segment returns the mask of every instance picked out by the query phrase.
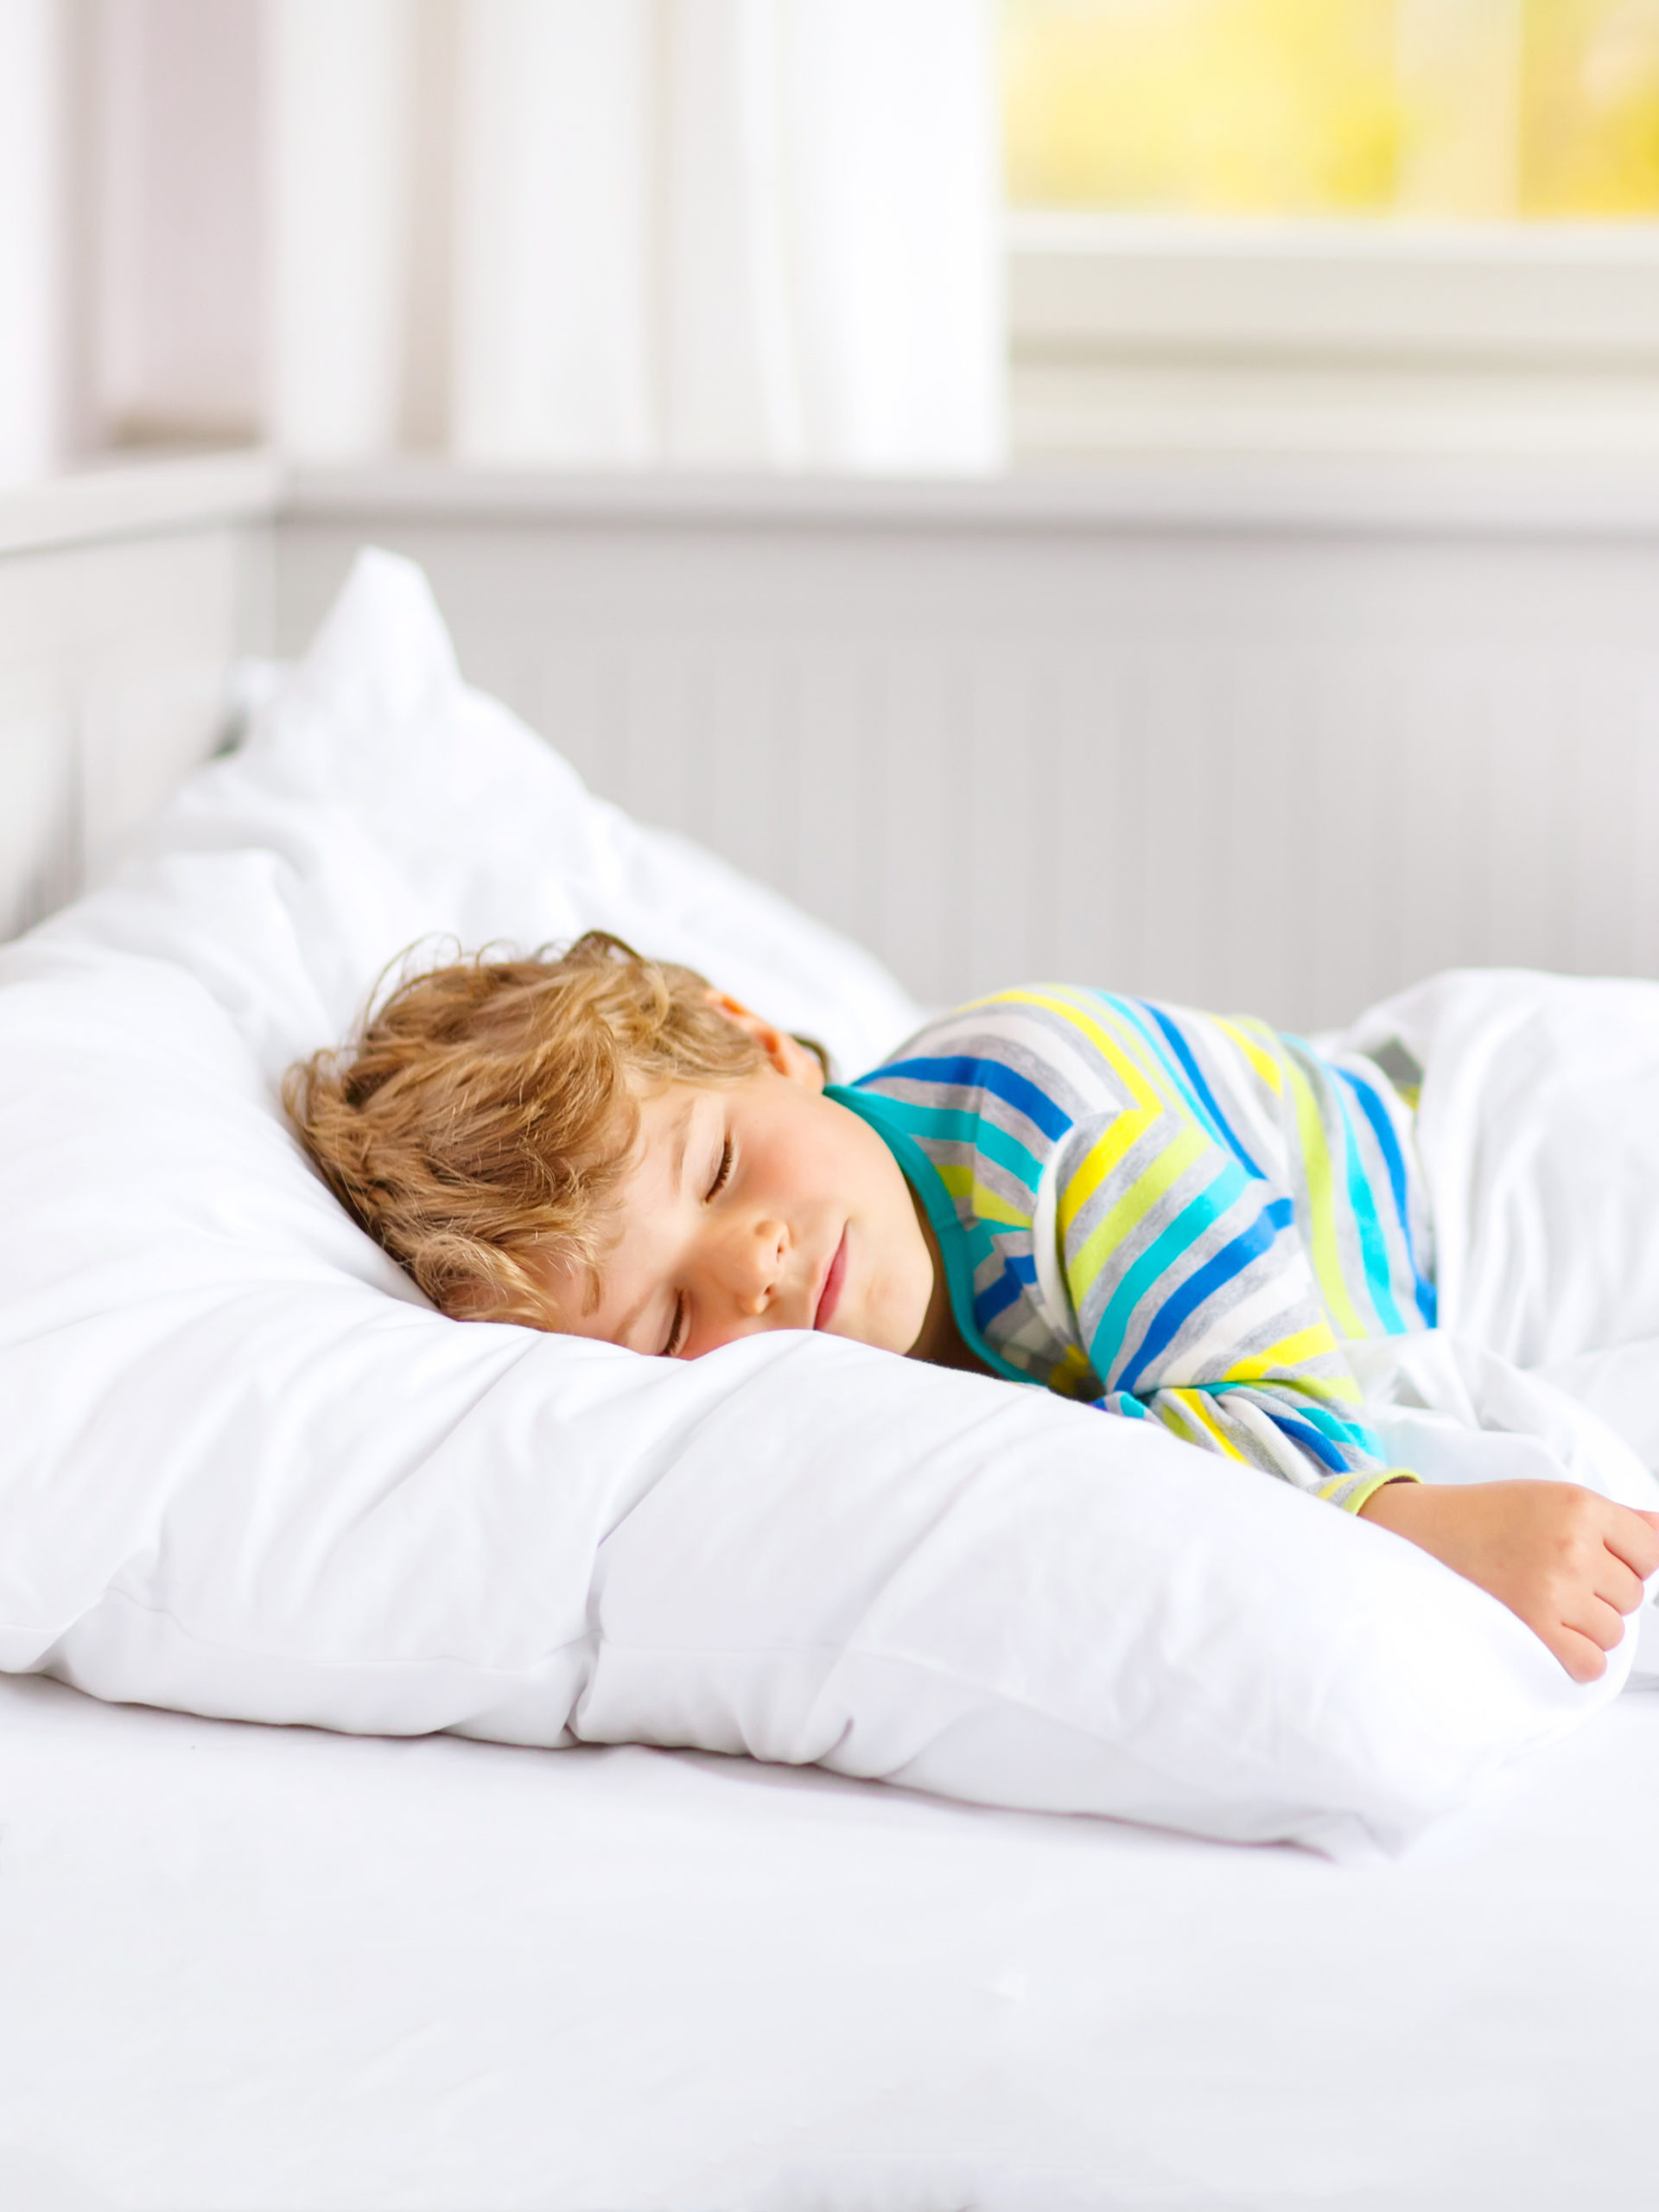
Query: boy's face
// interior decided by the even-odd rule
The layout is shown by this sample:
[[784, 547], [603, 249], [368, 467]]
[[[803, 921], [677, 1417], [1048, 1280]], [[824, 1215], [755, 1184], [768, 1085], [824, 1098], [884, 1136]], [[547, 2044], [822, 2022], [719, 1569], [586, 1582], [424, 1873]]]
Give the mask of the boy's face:
[[550, 1269], [546, 1285], [549, 1328], [616, 1343], [641, 1352], [693, 1358], [751, 1332], [812, 1328], [904, 1354], [920, 1338], [934, 1288], [934, 1262], [907, 1184], [885, 1144], [857, 1116], [824, 1096], [817, 1060], [790, 1038], [723, 998], [721, 1008], [760, 1042], [766, 1063], [733, 1088], [677, 1084], [642, 1103], [632, 1163], [620, 1188], [618, 1236], [601, 1261], [597, 1283], [584, 1268]]

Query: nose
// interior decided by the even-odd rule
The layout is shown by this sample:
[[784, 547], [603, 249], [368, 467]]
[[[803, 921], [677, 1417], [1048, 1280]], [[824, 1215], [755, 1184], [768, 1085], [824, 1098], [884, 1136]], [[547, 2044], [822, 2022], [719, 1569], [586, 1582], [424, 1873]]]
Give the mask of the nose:
[[725, 1287], [744, 1315], [760, 1319], [769, 1310], [779, 1287], [789, 1247], [787, 1230], [782, 1223], [773, 1219], [760, 1218], [736, 1224], [721, 1254], [721, 1268]]

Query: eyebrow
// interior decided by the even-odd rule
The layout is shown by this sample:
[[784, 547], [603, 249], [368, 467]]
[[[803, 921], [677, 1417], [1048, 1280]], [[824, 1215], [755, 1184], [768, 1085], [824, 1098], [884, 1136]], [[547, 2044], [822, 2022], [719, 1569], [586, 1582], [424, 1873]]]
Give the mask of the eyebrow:
[[[697, 1102], [695, 1096], [688, 1100], [677, 1116], [674, 1126], [675, 1143], [672, 1172], [673, 1195], [677, 1198], [680, 1192], [690, 1124]], [[656, 1294], [655, 1287], [647, 1289], [618, 1325], [616, 1335], [618, 1340], [626, 1339]]]

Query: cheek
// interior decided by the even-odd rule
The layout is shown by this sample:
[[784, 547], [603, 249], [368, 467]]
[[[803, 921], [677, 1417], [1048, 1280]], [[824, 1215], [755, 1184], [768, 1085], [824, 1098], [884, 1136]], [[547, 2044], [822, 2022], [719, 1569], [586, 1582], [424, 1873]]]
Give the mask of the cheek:
[[855, 1140], [873, 1135], [849, 1116], [850, 1132], [822, 1118], [822, 1110], [793, 1112], [767, 1130], [750, 1153], [753, 1164], [780, 1197], [787, 1193], [817, 1205], [847, 1199], [856, 1203], [871, 1184], [869, 1163]]
[[847, 1162], [848, 1189], [855, 1188], [889, 1266], [891, 1287], [901, 1295], [924, 1279], [931, 1286], [932, 1265], [908, 1182], [896, 1160], [874, 1132], [865, 1128], [861, 1133], [867, 1141]]
[[850, 1128], [836, 1132], [825, 1169], [832, 1189], [871, 1219], [872, 1224], [890, 1233], [901, 1207], [908, 1208], [907, 1187], [896, 1161], [873, 1130], [849, 1116]]

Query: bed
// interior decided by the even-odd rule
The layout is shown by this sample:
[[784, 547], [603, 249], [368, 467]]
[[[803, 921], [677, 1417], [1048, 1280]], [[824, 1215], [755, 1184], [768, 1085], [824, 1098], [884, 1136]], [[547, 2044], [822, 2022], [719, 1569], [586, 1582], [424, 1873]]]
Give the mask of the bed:
[[[1653, 2163], [1645, 2094], [1659, 2038], [1651, 1893], [1659, 1704], [1637, 1681], [1571, 1733], [1527, 1712], [1538, 1757], [1464, 1761], [1445, 1806], [1420, 1806], [1408, 1848], [1378, 1856], [1202, 1840], [1131, 1822], [944, 1801], [956, 1769], [885, 1755], [863, 1770], [932, 1780], [933, 1792], [750, 1758], [588, 1741], [550, 1754], [524, 1744], [260, 1726], [148, 1707], [209, 1701], [174, 1648], [131, 1672], [136, 1628], [95, 1644], [70, 1605], [51, 1665], [129, 1702], [105, 1702], [35, 1675], [0, 1680], [0, 2198], [25, 2206], [260, 2207], [857, 2208], [1554, 2205], [1617, 2191], [1641, 2201]], [[226, 1699], [244, 1712], [301, 1694], [267, 1670]], [[341, 1691], [340, 1726], [363, 1728], [360, 1685]]]
[[1652, 1895], [1657, 1710], [1637, 1694], [1396, 1863], [1341, 1868], [1296, 1848], [1239, 1849], [1096, 1821], [979, 1809], [751, 1762], [627, 1748], [548, 1756], [447, 1738], [391, 1744], [109, 1707], [45, 1681], [0, 1683], [0, 1898], [6, 1984], [0, 2002], [0, 2197], [22, 2208], [638, 2208], [1104, 2212], [1313, 2205], [1363, 2212], [1647, 2201], [1652, 2171], [1651, 2079], [1659, 2040]]

